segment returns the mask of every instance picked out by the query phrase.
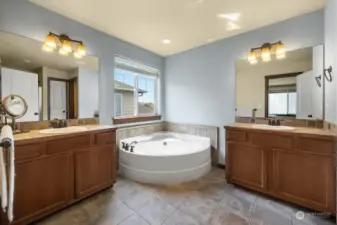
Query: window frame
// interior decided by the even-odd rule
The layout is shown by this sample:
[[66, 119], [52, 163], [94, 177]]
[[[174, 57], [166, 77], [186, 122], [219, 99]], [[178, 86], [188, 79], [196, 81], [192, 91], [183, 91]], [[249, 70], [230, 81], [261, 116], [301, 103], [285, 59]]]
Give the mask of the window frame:
[[[271, 79], [275, 79], [287, 77], [295, 77], [301, 74], [303, 74], [303, 71], [299, 71], [301, 72], [288, 73], [284, 74], [279, 74], [269, 75], [265, 76], [265, 89], [264, 87], [265, 93], [265, 107], [264, 111], [265, 109], [264, 115], [265, 113], [265, 118], [269, 118], [270, 117], [269, 110], [269, 94], [268, 90], [269, 86], [269, 82]], [[292, 117], [295, 115], [291, 115]]]
[[[121, 117], [123, 114], [123, 94], [121, 93], [114, 93], [114, 113], [115, 117]], [[116, 96], [119, 95], [120, 97], [120, 108], [121, 116], [117, 116], [116, 113]]]
[[[142, 122], [156, 120], [161, 120], [161, 115], [157, 114], [160, 112], [160, 70], [154, 67], [146, 65], [146, 64], [139, 62], [120, 56], [116, 56], [115, 58], [114, 77], [113, 81], [115, 82], [116, 69], [127, 71], [133, 73], [134, 78], [133, 91], [134, 94], [133, 99], [134, 113], [131, 115], [123, 116], [123, 112], [120, 116], [116, 116], [116, 107], [113, 113], [114, 117], [113, 120], [113, 124], [122, 124], [127, 123]], [[140, 114], [139, 111], [139, 89], [138, 85], [139, 79], [139, 75], [147, 76], [154, 80], [154, 113]], [[155, 75], [149, 75], [144, 69], [143, 74], [140, 68], [137, 72], [131, 69], [129, 70], [124, 67], [119, 67], [116, 62], [117, 57], [128, 61], [131, 63], [136, 63], [156, 70], [157, 74]], [[115, 92], [115, 86], [113, 94], [121, 94]]]
[[[286, 94], [287, 98], [286, 111], [288, 112], [285, 114], [278, 114], [280, 113], [276, 114], [270, 113], [270, 109], [268, 108], [269, 117], [270, 115], [281, 116], [296, 116], [297, 111], [295, 114], [289, 113], [289, 102], [290, 94], [293, 93], [297, 94], [297, 92], [292, 91], [288, 91], [286, 92], [272, 93], [268, 93], [268, 107], [270, 107], [270, 105], [271, 105], [269, 101], [270, 99], [269, 95], [272, 94]], [[297, 95], [296, 98], [297, 100]]]

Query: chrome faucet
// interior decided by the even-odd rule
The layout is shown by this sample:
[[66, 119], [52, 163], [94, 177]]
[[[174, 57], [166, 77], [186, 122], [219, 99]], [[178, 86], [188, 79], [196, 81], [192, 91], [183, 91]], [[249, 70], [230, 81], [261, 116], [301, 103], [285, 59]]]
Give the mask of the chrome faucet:
[[130, 152], [133, 152], [134, 150], [135, 144], [137, 144], [137, 141], [134, 141], [129, 144], [124, 142], [122, 142], [122, 149], [126, 150], [124, 151], [129, 151], [129, 147], [130, 148]]
[[54, 128], [63, 128], [68, 126], [68, 124], [67, 120], [63, 119], [65, 120], [60, 120], [56, 118], [55, 120], [49, 122], [50, 125]]

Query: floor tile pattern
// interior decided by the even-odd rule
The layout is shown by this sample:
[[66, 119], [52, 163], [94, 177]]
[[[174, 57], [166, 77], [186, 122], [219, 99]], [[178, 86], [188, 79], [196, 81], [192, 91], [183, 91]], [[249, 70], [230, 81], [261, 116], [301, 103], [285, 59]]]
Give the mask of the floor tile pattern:
[[[336, 223], [333, 219], [322, 215], [318, 216], [311, 212], [302, 208], [273, 199], [226, 183], [223, 169], [213, 169], [210, 173], [204, 177], [196, 181], [181, 184], [173, 186], [156, 186], [136, 183], [119, 176], [113, 189], [106, 190], [75, 205], [45, 219], [37, 223], [39, 225], [332, 225]], [[305, 216], [302, 220], [297, 219], [295, 214], [299, 211], [303, 211]]]

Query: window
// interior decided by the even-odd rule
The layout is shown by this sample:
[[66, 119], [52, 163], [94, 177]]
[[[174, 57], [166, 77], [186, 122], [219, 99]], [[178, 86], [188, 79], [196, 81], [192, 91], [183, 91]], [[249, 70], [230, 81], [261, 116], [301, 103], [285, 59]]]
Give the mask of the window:
[[283, 92], [281, 93], [269, 93], [269, 98], [268, 96], [269, 104], [268, 102], [269, 108], [269, 115], [296, 115], [297, 93], [295, 92]]
[[115, 115], [118, 117], [122, 116], [122, 106], [123, 108], [122, 100], [123, 102], [122, 98], [122, 94], [118, 93], [115, 93]]
[[115, 70], [114, 74], [115, 98], [115, 118], [141, 117], [142, 116], [152, 116], [157, 114], [158, 85], [159, 75], [159, 70], [121, 57], [115, 57]]

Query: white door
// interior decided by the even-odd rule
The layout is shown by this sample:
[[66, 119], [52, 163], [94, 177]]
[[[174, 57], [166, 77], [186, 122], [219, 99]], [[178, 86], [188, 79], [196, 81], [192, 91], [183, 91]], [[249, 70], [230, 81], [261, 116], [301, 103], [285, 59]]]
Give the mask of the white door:
[[[313, 64], [312, 91], [311, 91], [313, 103], [313, 118], [318, 119], [323, 119], [323, 80], [324, 60], [324, 54], [323, 45], [319, 45], [321, 46], [317, 46], [313, 47]], [[319, 87], [316, 81], [315, 77], [319, 77], [317, 76], [322, 76], [321, 83], [321, 87]]]
[[51, 82], [50, 80], [50, 118], [51, 120], [56, 119], [66, 119], [67, 117], [67, 111], [66, 113], [67, 107], [67, 103], [66, 98], [67, 100], [67, 94], [66, 92], [67, 86], [66, 82], [62, 81], [56, 81], [52, 80]]
[[309, 71], [297, 76], [297, 83], [296, 81], [297, 87], [297, 107], [296, 118], [299, 119], [312, 119], [313, 117], [313, 111], [312, 96], [311, 91], [312, 93], [312, 87], [313, 83], [312, 80], [313, 78], [312, 71]]
[[28, 106], [28, 109], [25, 115], [21, 118], [16, 120], [19, 122], [30, 121], [39, 121], [39, 113], [38, 76], [37, 74], [5, 68], [1, 68], [1, 72], [2, 80], [1, 85], [2, 91], [1, 96], [3, 98], [11, 94], [21, 95], [25, 100]]

